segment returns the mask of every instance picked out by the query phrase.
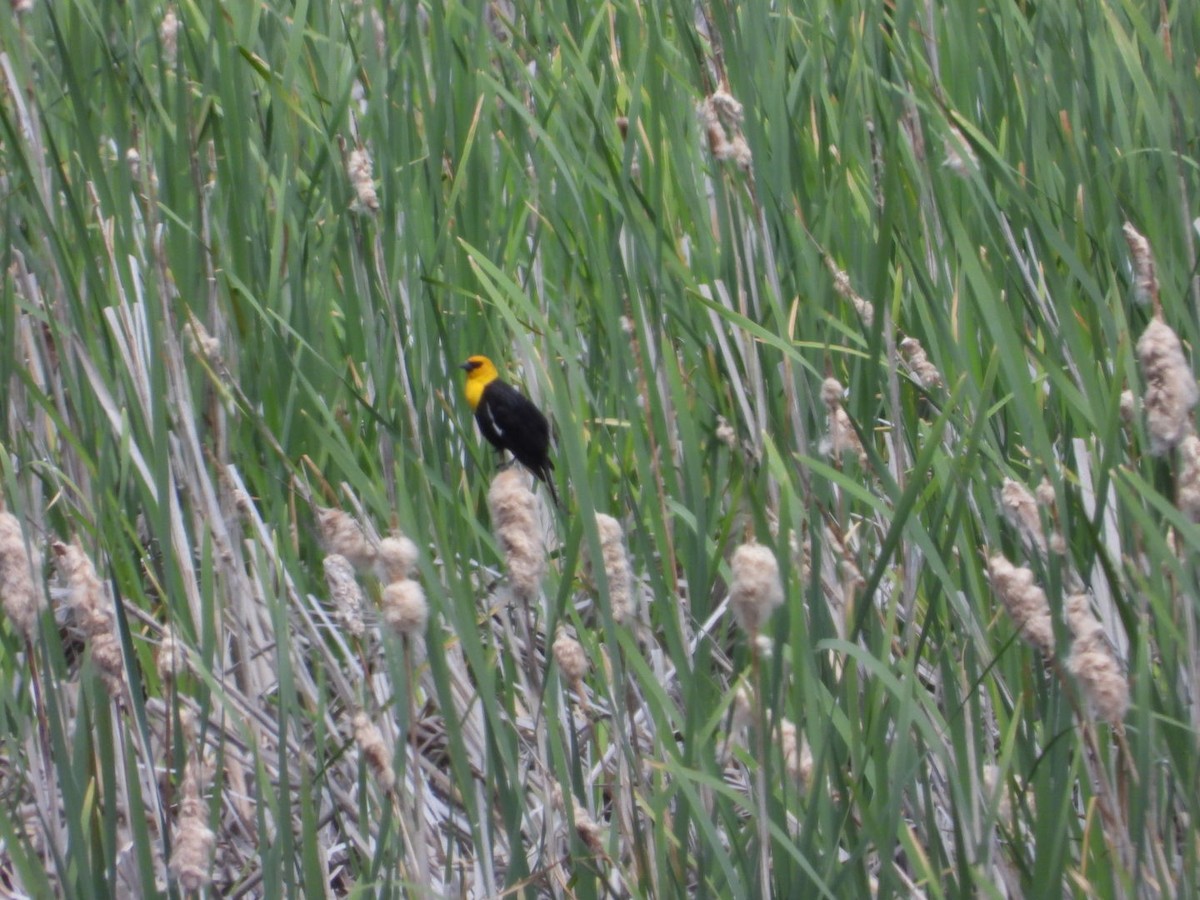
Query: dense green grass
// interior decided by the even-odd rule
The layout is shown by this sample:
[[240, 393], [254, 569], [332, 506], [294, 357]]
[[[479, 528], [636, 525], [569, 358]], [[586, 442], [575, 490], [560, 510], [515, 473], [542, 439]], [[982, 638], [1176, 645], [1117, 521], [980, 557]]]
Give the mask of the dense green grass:
[[[0, 876], [14, 893], [84, 897], [183, 892], [169, 867], [189, 789], [216, 842], [208, 892], [229, 896], [555, 893], [572, 896], [1183, 896], [1197, 893], [1200, 528], [1175, 506], [1185, 469], [1176, 450], [1153, 457], [1143, 414], [1122, 418], [1121, 392], [1145, 393], [1135, 345], [1155, 310], [1137, 301], [1125, 220], [1150, 240], [1161, 285], [1161, 316], [1190, 350], [1200, 336], [1197, 232], [1200, 9], [1191, 3], [662, 3], [609, 2], [208, 4], [74, 0], [0, 18], [0, 226], [4, 232], [2, 496], [34, 548], [76, 539], [93, 561], [113, 611], [125, 669], [115, 701], [47, 562], [51, 609], [30, 641], [11, 623], [1, 628]], [[549, 566], [533, 597], [510, 590], [486, 498], [495, 465], [462, 400], [459, 361], [486, 352], [553, 417], [563, 516], [542, 516]], [[316, 506], [343, 508], [375, 537], [398, 530], [415, 541], [431, 618], [422, 640], [381, 628], [379, 578], [364, 572], [369, 627], [355, 637], [337, 616], [323, 574]], [[1104, 723], [1071, 673], [1065, 598], [1083, 587], [1127, 673], [1132, 702], [1121, 726]], [[786, 600], [756, 646], [730, 615], [731, 551], [752, 539], [775, 550]], [[1058, 649], [1048, 658], [1021, 640], [987, 573], [995, 553], [1031, 570], [1048, 597]], [[621, 521], [640, 605], [634, 621], [613, 619], [596, 512]], [[749, 165], [722, 159], [696, 108], [719, 88], [739, 101]], [[1000, 509], [1004, 480], [1045, 487], [1039, 524], [1066, 544], [1042, 553]], [[863, 451], [830, 456], [823, 382], [832, 377]], [[395, 750], [390, 792], [349, 725], [362, 708]], [[560, 626], [580, 640], [592, 668], [570, 691], [548, 650]], [[358, 201], [345, 163], [357, 146], [371, 155], [377, 212]], [[798, 725], [814, 766], [806, 782], [789, 776], [782, 720]], [[898, 346], [917, 339], [943, 382], [915, 377]], [[155, 667], [166, 625], [188, 649], [178, 672]], [[174, 49], [160, 30], [169, 9], [179, 20]], [[581, 808], [597, 829], [568, 827]], [[199, 347], [193, 320], [219, 343]]]

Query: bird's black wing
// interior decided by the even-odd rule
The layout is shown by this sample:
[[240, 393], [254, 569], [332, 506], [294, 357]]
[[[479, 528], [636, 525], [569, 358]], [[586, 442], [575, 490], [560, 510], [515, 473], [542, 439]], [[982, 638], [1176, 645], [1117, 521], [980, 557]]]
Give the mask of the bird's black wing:
[[540, 476], [553, 467], [549, 457], [549, 422], [535, 405], [514, 388], [503, 381], [497, 380], [486, 386], [474, 415], [485, 438], [496, 447], [511, 452], [518, 461]]

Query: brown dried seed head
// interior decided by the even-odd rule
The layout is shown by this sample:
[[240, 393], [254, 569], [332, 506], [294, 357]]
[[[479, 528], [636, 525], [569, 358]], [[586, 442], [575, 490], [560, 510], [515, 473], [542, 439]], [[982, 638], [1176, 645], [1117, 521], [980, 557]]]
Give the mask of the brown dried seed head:
[[1127, 425], [1132, 423], [1136, 414], [1137, 405], [1137, 401], [1133, 391], [1127, 389], [1121, 392], [1119, 400], [1119, 412], [1121, 420]]
[[328, 554], [324, 560], [324, 572], [332, 603], [337, 614], [349, 634], [355, 637], [361, 637], [365, 631], [363, 616], [364, 597], [362, 589], [356, 578], [353, 567], [347, 559], [340, 554]]
[[1074, 637], [1067, 668], [1079, 681], [1093, 708], [1100, 717], [1114, 725], [1122, 722], [1128, 710], [1130, 700], [1128, 683], [1107, 639], [1102, 625], [1091, 613], [1086, 594], [1076, 594], [1067, 599], [1067, 619]]
[[841, 383], [835, 378], [829, 377], [822, 382], [821, 395], [822, 400], [828, 409], [831, 410], [841, 407], [844, 396], [844, 389]]
[[1023, 484], [1005, 477], [1000, 494], [1000, 510], [1005, 519], [1019, 532], [1027, 547], [1034, 546], [1040, 551], [1044, 553], [1046, 549], [1046, 540], [1043, 532], [1037, 500], [1034, 496]]
[[362, 527], [353, 517], [338, 509], [317, 506], [316, 511], [317, 522], [323, 545], [329, 553], [342, 555], [359, 571], [367, 570], [374, 562], [378, 552], [368, 539]]
[[172, 682], [182, 673], [186, 671], [187, 663], [186, 648], [177, 636], [174, 629], [169, 625], [164, 628], [161, 640], [155, 655], [155, 666], [160, 679], [165, 685]]
[[198, 893], [210, 883], [209, 870], [217, 836], [206, 824], [207, 808], [201, 797], [201, 774], [196, 770], [200, 767], [190, 760], [187, 765], [182, 783], [182, 797], [179, 810], [177, 828], [170, 861], [170, 870], [186, 893]]
[[121, 696], [125, 685], [122, 651], [113, 629], [114, 618], [104, 587], [96, 573], [92, 561], [78, 545], [55, 542], [52, 546], [60, 576], [66, 583], [68, 601], [91, 649], [92, 661], [111, 696]]
[[924, 349], [918, 340], [910, 336], [903, 339], [899, 344], [899, 349], [905, 360], [914, 378], [920, 386], [928, 390], [941, 386], [943, 381], [940, 371], [930, 362]]
[[1200, 389], [1175, 332], [1160, 318], [1155, 316], [1137, 343], [1137, 350], [1146, 387], [1143, 403], [1151, 442], [1150, 453], [1160, 455], [1177, 445], [1194, 429], [1189, 415], [1200, 397]]
[[1027, 568], [1015, 566], [1002, 555], [996, 554], [988, 561], [989, 577], [994, 589], [1004, 605], [1022, 637], [1029, 643], [1047, 656], [1052, 655], [1055, 647], [1055, 637], [1046, 594], [1035, 584], [1032, 571]]
[[1156, 267], [1151, 247], [1146, 237], [1137, 231], [1128, 220], [1123, 226], [1123, 232], [1131, 253], [1135, 278], [1136, 298], [1143, 303], [1158, 301], [1160, 288], [1156, 273]]
[[753, 636], [758, 634], [776, 608], [782, 605], [784, 597], [776, 558], [770, 548], [760, 544], [743, 544], [736, 549], [731, 560], [732, 580], [730, 599], [730, 608], [742, 628]]
[[396, 633], [403, 636], [421, 635], [428, 621], [428, 607], [425, 594], [420, 584], [412, 580], [405, 579], [388, 585], [384, 589], [381, 602], [384, 622]]
[[388, 794], [395, 788], [396, 778], [389, 752], [380, 730], [363, 711], [357, 711], [352, 720], [352, 724], [355, 740], [359, 747], [365, 762], [383, 791]]
[[587, 674], [589, 667], [587, 656], [581, 644], [564, 631], [560, 631], [552, 646], [553, 653], [557, 664], [565, 680], [572, 686], [577, 685]]
[[36, 550], [27, 546], [20, 522], [12, 513], [0, 510], [0, 597], [5, 613], [19, 633], [28, 638], [32, 638], [40, 613], [46, 607], [45, 595], [34, 575], [40, 577], [41, 561]]

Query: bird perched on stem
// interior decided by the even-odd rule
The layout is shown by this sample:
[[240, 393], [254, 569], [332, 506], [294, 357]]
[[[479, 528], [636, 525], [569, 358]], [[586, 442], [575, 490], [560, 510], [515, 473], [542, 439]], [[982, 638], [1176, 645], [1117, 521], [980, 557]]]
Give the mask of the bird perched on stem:
[[465, 394], [478, 426], [484, 437], [500, 452], [507, 451], [547, 486], [556, 506], [561, 506], [552, 477], [553, 463], [549, 456], [550, 427], [547, 418], [529, 399], [499, 377], [499, 372], [491, 360], [483, 356], [475, 355], [459, 366], [467, 372]]

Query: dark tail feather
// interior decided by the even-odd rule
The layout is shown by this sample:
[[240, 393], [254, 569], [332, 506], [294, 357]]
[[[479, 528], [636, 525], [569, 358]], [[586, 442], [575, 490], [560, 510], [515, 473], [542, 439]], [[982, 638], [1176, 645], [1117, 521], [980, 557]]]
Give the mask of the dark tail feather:
[[559, 510], [564, 510], [558, 495], [553, 478], [552, 469], [552, 465], [548, 465], [540, 471], [534, 473], [548, 488], [553, 500], [554, 504]]

